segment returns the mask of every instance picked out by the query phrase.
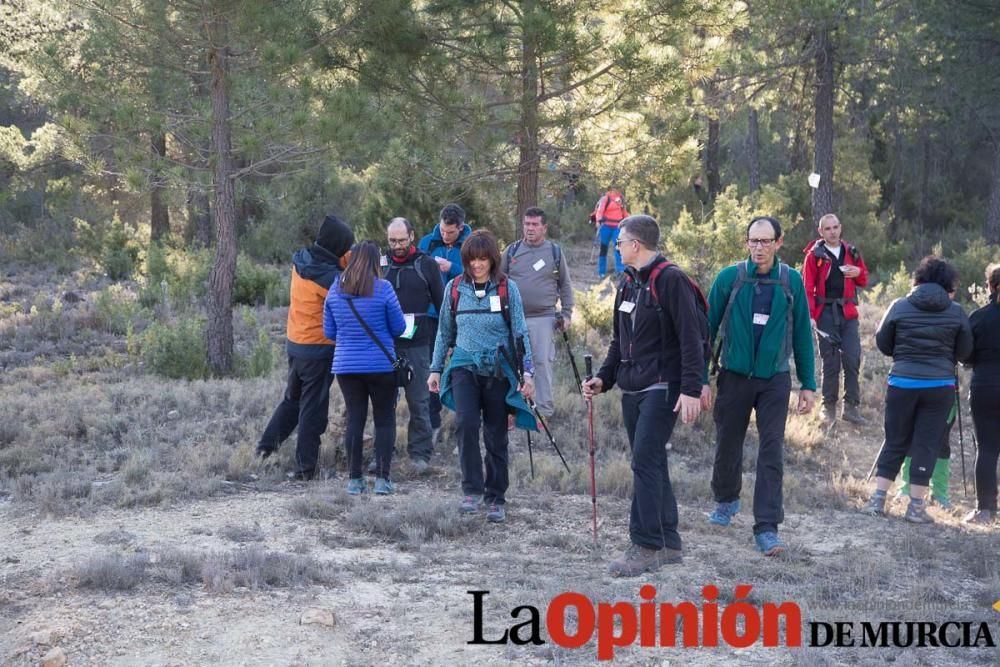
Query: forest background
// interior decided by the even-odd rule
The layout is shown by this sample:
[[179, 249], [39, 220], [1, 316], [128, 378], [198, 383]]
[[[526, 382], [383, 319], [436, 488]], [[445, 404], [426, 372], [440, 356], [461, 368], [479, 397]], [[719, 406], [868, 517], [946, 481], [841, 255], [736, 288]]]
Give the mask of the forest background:
[[[233, 302], [283, 304], [285, 264], [294, 248], [310, 241], [323, 214], [336, 213], [352, 223], [359, 238], [379, 238], [389, 217], [404, 215], [426, 234], [443, 202], [460, 201], [474, 226], [490, 228], [505, 242], [515, 238], [520, 211], [535, 204], [551, 213], [550, 235], [568, 242], [590, 239], [585, 215], [610, 184], [623, 189], [633, 212], [651, 213], [664, 225], [669, 255], [707, 283], [719, 266], [740, 256], [742, 226], [751, 214], [773, 214], [787, 226], [786, 260], [796, 264], [820, 214], [836, 211], [881, 282], [905, 286], [905, 271], [922, 255], [936, 250], [959, 265], [966, 286], [976, 282], [1000, 240], [1000, 7], [977, 0], [839, 2], [832, 0], [562, 2], [433, 0], [169, 0], [95, 1], [13, 0], [0, 9], [0, 260], [67, 272], [85, 268], [137, 285], [139, 306], [149, 309], [171, 301], [206, 358], [185, 373], [225, 375], [234, 371]], [[108, 304], [124, 308], [120, 292], [106, 296]], [[701, 197], [691, 186], [696, 174], [704, 183]], [[816, 189], [806, 183], [812, 171], [821, 176]]]

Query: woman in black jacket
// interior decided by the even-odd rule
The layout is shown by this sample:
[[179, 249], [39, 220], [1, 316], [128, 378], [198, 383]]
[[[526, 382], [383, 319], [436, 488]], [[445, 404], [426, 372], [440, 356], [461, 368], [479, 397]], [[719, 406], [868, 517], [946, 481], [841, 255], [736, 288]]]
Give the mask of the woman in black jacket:
[[956, 386], [955, 364], [966, 359], [972, 350], [972, 334], [967, 316], [961, 306], [953, 301], [958, 279], [957, 271], [948, 263], [932, 255], [923, 259], [914, 273], [914, 287], [906, 297], [893, 302], [878, 326], [875, 339], [879, 350], [893, 359], [888, 379], [884, 420], [885, 441], [877, 462], [876, 489], [863, 511], [874, 516], [884, 515], [887, 492], [907, 455], [912, 457], [910, 476], [910, 502], [903, 519], [915, 523], [933, 523], [924, 506], [927, 488], [947, 425], [947, 418], [955, 397]]
[[997, 465], [1000, 454], [1000, 264], [993, 264], [986, 268], [986, 277], [989, 290], [989, 303], [971, 314], [970, 321], [973, 337], [973, 352], [965, 364], [973, 366], [970, 397], [970, 404], [978, 445], [975, 470], [977, 501], [977, 509], [972, 511], [963, 519], [965, 523], [988, 524], [994, 520], [997, 510]]

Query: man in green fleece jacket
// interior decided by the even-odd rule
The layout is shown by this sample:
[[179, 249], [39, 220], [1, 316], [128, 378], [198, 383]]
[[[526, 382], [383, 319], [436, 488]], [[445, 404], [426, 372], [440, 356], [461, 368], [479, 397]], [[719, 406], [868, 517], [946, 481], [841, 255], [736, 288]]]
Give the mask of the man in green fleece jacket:
[[791, 387], [789, 358], [794, 352], [796, 373], [801, 386], [797, 406], [799, 415], [811, 412], [815, 398], [814, 354], [809, 309], [801, 274], [776, 259], [782, 245], [781, 224], [772, 217], [755, 217], [746, 229], [749, 259], [725, 268], [715, 278], [709, 296], [709, 327], [714, 346], [720, 336], [717, 400], [714, 408], [717, 442], [711, 487], [718, 506], [708, 519], [711, 523], [727, 527], [740, 507], [743, 447], [751, 412], [756, 412], [759, 446], [753, 504], [755, 544], [767, 556], [777, 555], [785, 549], [776, 532], [783, 519], [782, 497], [784, 433]]

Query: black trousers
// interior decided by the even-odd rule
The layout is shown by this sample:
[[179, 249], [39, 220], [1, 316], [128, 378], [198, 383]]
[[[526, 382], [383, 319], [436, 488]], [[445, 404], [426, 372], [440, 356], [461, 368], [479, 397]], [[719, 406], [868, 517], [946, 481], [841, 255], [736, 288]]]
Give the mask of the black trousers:
[[843, 313], [843, 307], [835, 304], [826, 304], [816, 324], [818, 329], [830, 334], [837, 343], [831, 343], [829, 338], [819, 335], [819, 348], [823, 366], [822, 395], [824, 404], [835, 404], [838, 400], [840, 374], [843, 367], [844, 379], [845, 404], [856, 405], [860, 403], [859, 375], [861, 360], [861, 349], [858, 319], [846, 320]]
[[289, 369], [284, 397], [275, 410], [257, 446], [258, 451], [274, 452], [298, 426], [295, 473], [313, 474], [316, 470], [321, 437], [328, 425], [329, 390], [333, 380], [331, 372], [332, 355], [316, 359], [301, 358], [289, 355], [288, 359]]
[[997, 511], [997, 465], [1000, 454], [1000, 388], [972, 386], [970, 403], [978, 447], [976, 458], [975, 473], [978, 509]]
[[368, 413], [368, 405], [371, 400], [375, 433], [374, 444], [376, 463], [376, 477], [389, 479], [391, 460], [395, 445], [395, 411], [398, 394], [394, 372], [359, 374], [339, 374], [337, 378], [345, 403], [347, 418], [347, 427], [345, 435], [345, 449], [347, 453], [351, 479], [360, 479], [363, 475], [363, 435]]
[[780, 373], [768, 379], [749, 378], [722, 370], [719, 374], [717, 384], [717, 397], [713, 413], [717, 435], [717, 445], [711, 485], [716, 502], [731, 502], [739, 499], [742, 486], [743, 447], [751, 413], [754, 412], [759, 438], [755, 485], [753, 499], [754, 533], [774, 531], [783, 520], [783, 442], [791, 385], [790, 373]]
[[678, 510], [669, 475], [667, 445], [678, 416], [673, 410], [679, 396], [679, 383], [673, 383], [667, 391], [662, 389], [622, 395], [622, 411], [631, 449], [634, 486], [630, 514], [630, 538], [633, 543], [651, 549], [667, 548], [680, 550], [683, 546], [678, 531]]
[[[432, 429], [438, 429], [441, 425], [441, 416], [442, 406], [438, 393], [429, 393], [428, 405], [429, 409], [430, 425]], [[428, 365], [433, 357], [435, 342], [437, 337], [438, 325], [438, 318], [426, 317], [423, 325], [427, 327], [430, 335]], [[450, 295], [446, 294], [445, 297], [450, 299]]]
[[[456, 368], [451, 373], [452, 392], [455, 398], [455, 406], [463, 495], [471, 496], [482, 495], [487, 504], [505, 504], [504, 496], [509, 484], [508, 463], [509, 465], [506, 395], [510, 387], [508, 379], [477, 375], [466, 368]], [[482, 425], [485, 450], [485, 460], [480, 451], [479, 442], [480, 425]]]
[[937, 459], [942, 449], [942, 443], [948, 428], [947, 419], [955, 399], [955, 390], [952, 386], [917, 389], [905, 389], [889, 386], [886, 393], [884, 419], [885, 443], [877, 462], [877, 477], [895, 479], [906, 456], [911, 456], [910, 485], [928, 486]]

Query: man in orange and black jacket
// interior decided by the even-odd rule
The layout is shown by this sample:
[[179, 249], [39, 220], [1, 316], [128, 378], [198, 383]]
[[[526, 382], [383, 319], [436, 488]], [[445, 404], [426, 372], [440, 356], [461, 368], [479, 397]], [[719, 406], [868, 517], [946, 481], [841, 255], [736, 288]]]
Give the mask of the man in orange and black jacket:
[[287, 349], [289, 369], [284, 397], [276, 409], [257, 446], [257, 454], [264, 460], [298, 427], [297, 445], [293, 478], [309, 480], [315, 475], [321, 436], [327, 428], [328, 418], [329, 390], [333, 379], [332, 370], [334, 342], [326, 338], [323, 331], [323, 308], [328, 291], [346, 264], [354, 238], [351, 228], [336, 216], [330, 215], [325, 218], [314, 244], [294, 253], [287, 325]]
[[861, 355], [856, 289], [867, 285], [868, 271], [858, 249], [841, 239], [842, 227], [836, 215], [828, 214], [821, 217], [818, 224], [819, 239], [812, 241], [804, 250], [803, 278], [812, 318], [816, 323], [823, 368], [823, 417], [829, 421], [836, 420], [841, 365], [844, 372], [844, 400], [843, 419], [856, 424], [866, 423], [859, 409], [860, 400], [859, 379]]

